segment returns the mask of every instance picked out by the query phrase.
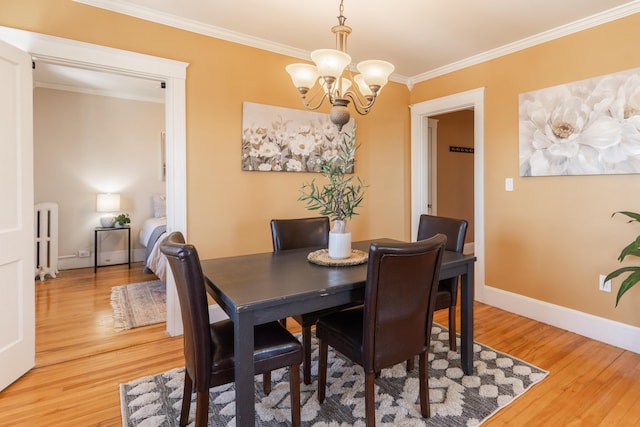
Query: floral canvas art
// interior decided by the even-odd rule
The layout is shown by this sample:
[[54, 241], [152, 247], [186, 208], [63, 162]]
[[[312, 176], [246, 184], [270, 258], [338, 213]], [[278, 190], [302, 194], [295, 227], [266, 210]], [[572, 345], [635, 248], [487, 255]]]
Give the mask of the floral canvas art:
[[354, 132], [354, 119], [345, 125], [340, 133], [327, 114], [272, 106], [246, 102], [243, 105], [242, 147], [242, 170], [251, 171], [314, 172], [320, 172], [323, 163], [335, 157], [338, 153], [337, 147], [343, 140], [343, 133], [350, 135]]
[[520, 176], [623, 174], [640, 173], [640, 69], [626, 71], [526, 93], [519, 95], [519, 130]]

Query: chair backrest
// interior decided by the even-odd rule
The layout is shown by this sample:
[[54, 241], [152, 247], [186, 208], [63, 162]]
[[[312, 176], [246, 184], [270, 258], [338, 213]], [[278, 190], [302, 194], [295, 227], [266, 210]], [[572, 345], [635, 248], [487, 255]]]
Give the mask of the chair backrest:
[[382, 244], [375, 244], [370, 245], [365, 293], [363, 343], [363, 367], [366, 373], [376, 373], [381, 369], [411, 358], [429, 346], [431, 329], [436, 298], [441, 263], [447, 237], [440, 234], [428, 239], [412, 243]]
[[282, 250], [295, 249], [318, 246], [327, 246], [330, 226], [328, 217], [313, 217], [311, 218], [287, 219], [275, 219], [271, 220], [271, 225], [273, 248], [275, 252]]
[[439, 233], [446, 235], [447, 241], [446, 250], [462, 253], [464, 248], [464, 244], [468, 223], [466, 220], [423, 214], [420, 217], [417, 239], [419, 241], [429, 238]]
[[203, 391], [209, 389], [209, 376], [213, 347], [210, 332], [207, 298], [203, 275], [198, 254], [195, 247], [185, 243], [183, 235], [179, 232], [173, 232], [165, 239], [160, 248], [161, 252], [166, 255], [169, 264], [175, 281], [179, 300], [184, 331], [184, 352], [187, 372], [194, 381], [197, 389]]

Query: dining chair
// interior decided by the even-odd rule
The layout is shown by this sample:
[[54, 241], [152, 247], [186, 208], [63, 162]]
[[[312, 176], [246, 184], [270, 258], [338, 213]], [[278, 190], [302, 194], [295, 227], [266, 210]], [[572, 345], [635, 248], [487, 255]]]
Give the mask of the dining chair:
[[[273, 251], [278, 252], [284, 250], [296, 249], [309, 247], [326, 248], [328, 244], [330, 225], [328, 217], [313, 217], [309, 218], [285, 219], [272, 219], [270, 223], [272, 235]], [[303, 380], [305, 384], [311, 384], [311, 330], [320, 316], [358, 304], [354, 303], [324, 310], [293, 316], [293, 318], [302, 328], [303, 362]], [[286, 326], [286, 318], [284, 322]]]
[[364, 305], [350, 308], [321, 317], [316, 323], [316, 335], [319, 341], [318, 399], [321, 404], [325, 399], [328, 346], [332, 347], [362, 367], [365, 375], [365, 415], [367, 427], [375, 426], [375, 403], [374, 384], [377, 373], [384, 369], [419, 355], [419, 384], [421, 413], [424, 418], [430, 417], [428, 379], [428, 352], [440, 270], [446, 239], [445, 235], [438, 235], [429, 239], [411, 243], [371, 244], [369, 251]]
[[[162, 253], [166, 255], [170, 268], [176, 283], [184, 331], [185, 380], [180, 420], [180, 426], [185, 426], [188, 422], [192, 390], [196, 390], [196, 427], [206, 426], [208, 421], [209, 395], [209, 388], [228, 383], [233, 382], [236, 368], [234, 360], [234, 329], [232, 321], [227, 319], [210, 324], [204, 278], [196, 248], [185, 243], [183, 235], [178, 231], [170, 234], [161, 246]], [[289, 366], [290, 378], [291, 418], [293, 426], [300, 426], [300, 364], [302, 360], [302, 347], [298, 340], [277, 322], [273, 322], [256, 326], [254, 332], [254, 370], [256, 374], [263, 374], [263, 387], [266, 395], [271, 391], [271, 370]]]
[[[417, 238], [418, 241], [429, 238], [439, 233], [446, 235], [447, 239], [446, 250], [461, 253], [463, 252], [468, 223], [467, 220], [423, 214], [420, 217]], [[444, 279], [439, 282], [438, 291], [435, 310], [448, 309], [449, 346], [451, 351], [457, 351], [456, 332], [456, 311], [458, 292], [458, 287], [460, 275], [452, 278]]]

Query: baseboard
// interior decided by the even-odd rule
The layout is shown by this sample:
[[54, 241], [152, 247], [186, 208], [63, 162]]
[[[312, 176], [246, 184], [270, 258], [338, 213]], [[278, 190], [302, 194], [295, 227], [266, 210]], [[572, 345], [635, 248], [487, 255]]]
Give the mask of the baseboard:
[[[58, 271], [82, 268], [94, 267], [94, 254], [92, 253], [87, 257], [80, 257], [76, 255], [72, 255], [62, 256], [58, 258]], [[121, 251], [117, 251], [100, 253], [99, 265], [102, 266], [119, 264], [127, 262], [127, 253], [125, 249]], [[132, 262], [139, 262], [144, 261], [145, 251], [144, 247], [139, 249], [132, 249], [131, 253], [131, 257]], [[106, 262], [107, 259], [111, 261]]]
[[547, 324], [599, 341], [640, 354], [640, 328], [592, 315], [582, 312], [531, 298], [488, 286], [483, 287], [481, 302]]

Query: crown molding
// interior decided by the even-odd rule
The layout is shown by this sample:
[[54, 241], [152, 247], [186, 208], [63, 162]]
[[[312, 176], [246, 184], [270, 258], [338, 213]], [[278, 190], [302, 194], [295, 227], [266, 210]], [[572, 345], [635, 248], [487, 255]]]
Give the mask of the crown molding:
[[34, 82], [34, 87], [37, 88], [47, 89], [70, 92], [79, 93], [89, 95], [109, 97], [152, 103], [164, 104], [164, 98], [139, 95], [129, 92], [114, 91], [110, 90], [94, 89], [85, 88], [71, 85], [57, 84], [38, 82]]
[[554, 29], [505, 45], [432, 70], [409, 78], [409, 83], [410, 87], [419, 82], [427, 80], [494, 59], [541, 44], [606, 23], [632, 15], [640, 11], [640, 0], [634, 0], [634, 1], [586, 18], [581, 19]]
[[[640, 11], [640, 0], [634, 0], [628, 3], [533, 36], [511, 43], [411, 77], [393, 73], [389, 80], [406, 84], [410, 91], [416, 83], [427, 80], [503, 56], [590, 28], [631, 15]], [[249, 46], [309, 61], [309, 52], [282, 44], [217, 27], [192, 20], [181, 18], [145, 7], [125, 3], [120, 0], [72, 0], [72, 1], [104, 9], [149, 21], [216, 38]]]

